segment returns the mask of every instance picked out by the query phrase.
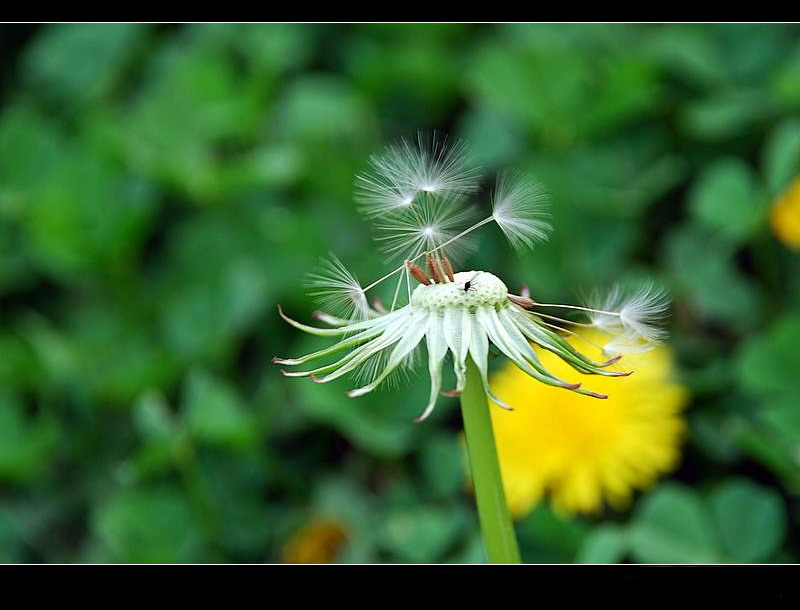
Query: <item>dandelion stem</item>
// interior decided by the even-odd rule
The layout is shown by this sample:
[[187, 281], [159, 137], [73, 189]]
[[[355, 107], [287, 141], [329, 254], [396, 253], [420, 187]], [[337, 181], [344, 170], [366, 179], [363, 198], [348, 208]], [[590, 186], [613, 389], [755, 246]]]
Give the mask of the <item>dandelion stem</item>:
[[487, 398], [478, 369], [472, 360], [468, 358], [465, 387], [461, 395], [462, 414], [473, 484], [483, 539], [489, 563], [497, 564], [506, 563], [520, 563], [520, 556], [513, 526], [505, 497]]

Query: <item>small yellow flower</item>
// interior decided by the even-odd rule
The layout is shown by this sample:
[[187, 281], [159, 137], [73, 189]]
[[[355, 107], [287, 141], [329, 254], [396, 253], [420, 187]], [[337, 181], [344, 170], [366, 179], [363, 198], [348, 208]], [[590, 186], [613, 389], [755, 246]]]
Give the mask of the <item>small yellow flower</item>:
[[[680, 414], [686, 400], [685, 389], [671, 381], [672, 357], [668, 348], [662, 346], [637, 356], [634, 375], [622, 378], [598, 377], [593, 386], [610, 397], [604, 401], [595, 401], [536, 382], [513, 365], [508, 365], [492, 377], [492, 387], [500, 399], [517, 407], [513, 412], [491, 410], [501, 468], [509, 508], [515, 517], [523, 516], [549, 491], [555, 510], [573, 513], [599, 512], [605, 500], [615, 508], [622, 508], [629, 502], [632, 490], [646, 488], [660, 475], [673, 469], [679, 457], [679, 445], [686, 425]], [[568, 364], [549, 352], [536, 348], [543, 364], [556, 374], [568, 378], [571, 372]], [[572, 337], [569, 343], [591, 358], [602, 358], [601, 349]], [[582, 336], [601, 345], [605, 339], [599, 331], [592, 331]]]
[[771, 217], [771, 222], [774, 233], [783, 243], [793, 249], [800, 250], [800, 176], [793, 181], [793, 182], [775, 202], [772, 208]]
[[282, 550], [281, 557], [282, 563], [291, 564], [324, 564], [334, 562], [339, 552], [347, 539], [347, 533], [340, 523], [331, 519], [320, 519], [307, 524], [291, 537], [285, 544]]

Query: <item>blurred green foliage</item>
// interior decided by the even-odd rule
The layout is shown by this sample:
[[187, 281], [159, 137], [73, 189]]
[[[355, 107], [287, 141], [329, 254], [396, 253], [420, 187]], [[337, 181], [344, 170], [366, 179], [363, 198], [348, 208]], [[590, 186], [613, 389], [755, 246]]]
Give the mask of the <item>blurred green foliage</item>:
[[581, 519], [555, 515], [544, 503], [517, 524], [524, 560], [531, 562], [796, 562], [799, 554], [800, 414], [795, 387], [800, 366], [800, 258], [775, 240], [767, 222], [772, 201], [800, 171], [800, 29], [775, 25], [99, 25], [5, 26], [0, 123], [0, 559], [7, 562], [279, 562], [283, 545], [304, 524], [323, 517], [341, 523], [347, 538], [336, 559], [359, 562], [482, 562], [475, 512], [466, 485], [456, 402], [445, 399], [430, 423], [411, 425], [428, 390], [424, 379], [353, 401], [344, 397], [345, 384], [286, 383], [269, 358], [298, 354], [317, 344], [278, 321], [277, 302], [301, 319], [313, 310], [299, 279], [327, 251], [334, 251], [364, 279], [377, 277], [385, 267], [352, 203], [353, 177], [390, 138], [438, 128], [465, 139], [487, 176], [504, 165], [532, 170], [551, 191], [554, 232], [550, 242], [518, 258], [499, 240], [485, 239], [473, 260], [548, 299], [573, 299], [579, 291], [647, 274], [669, 285], [675, 298], [672, 334], [683, 381], [693, 395], [683, 462], [671, 480], [637, 498], [632, 509]]

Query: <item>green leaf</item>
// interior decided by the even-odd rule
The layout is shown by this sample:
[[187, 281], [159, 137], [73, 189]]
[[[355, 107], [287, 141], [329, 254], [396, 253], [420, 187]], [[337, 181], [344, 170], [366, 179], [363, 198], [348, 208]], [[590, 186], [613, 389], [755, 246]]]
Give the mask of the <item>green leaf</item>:
[[307, 24], [273, 24], [249, 24], [242, 26], [236, 35], [235, 43], [241, 50], [246, 60], [254, 66], [260, 78], [274, 77], [290, 69], [299, 67], [307, 61], [313, 50], [312, 27]]
[[706, 167], [695, 185], [690, 198], [690, 204], [693, 215], [712, 229], [735, 242], [742, 241], [751, 236], [764, 218], [767, 208], [763, 205], [762, 196], [758, 189], [754, 174], [745, 163], [737, 159], [723, 159]]
[[547, 503], [540, 503], [531, 513], [517, 523], [516, 527], [523, 563], [565, 563], [573, 561], [589, 530], [584, 521], [555, 513]]
[[629, 531], [629, 539], [632, 551], [637, 560], [644, 563], [715, 563], [722, 559], [712, 517], [700, 496], [689, 488], [672, 484], [666, 484], [649, 494], [641, 501]]
[[171, 355], [151, 327], [152, 319], [142, 313], [142, 298], [133, 287], [127, 287], [124, 297], [111, 298], [106, 296], [112, 290], [107, 290], [104, 296], [97, 295], [82, 306], [68, 310], [66, 328], [54, 325], [46, 318], [30, 318], [25, 326], [29, 342], [34, 348], [48, 380], [78, 385], [84, 394], [100, 400], [103, 405], [129, 405], [144, 391], [177, 379], [175, 364]]
[[576, 559], [576, 563], [607, 564], [618, 563], [624, 556], [629, 548], [625, 530], [615, 525], [604, 525], [594, 528], [584, 541]]
[[779, 101], [788, 107], [797, 108], [800, 104], [800, 48], [796, 47], [793, 52], [787, 54], [782, 63], [776, 70], [773, 76], [771, 90]]
[[800, 368], [800, 352], [797, 347], [800, 343], [800, 316], [788, 315], [779, 320], [763, 334], [751, 337], [743, 346], [736, 360], [741, 386], [750, 393], [758, 397], [795, 399], [797, 392], [798, 377], [797, 373]]
[[12, 330], [11, 332], [0, 331], [0, 369], [0, 387], [10, 390], [21, 389], [31, 390], [42, 386], [43, 380], [42, 364], [38, 359], [30, 342], [24, 339], [19, 333]]
[[332, 426], [363, 450], [382, 456], [394, 456], [404, 454], [410, 446], [413, 438], [417, 433], [410, 420], [414, 417], [408, 403], [399, 398], [398, 393], [383, 389], [378, 389], [370, 396], [357, 399], [349, 398], [344, 394], [349, 389], [340, 383], [321, 385], [309, 383], [297, 384], [293, 390], [302, 409], [317, 421]]
[[524, 148], [524, 140], [519, 128], [519, 124], [501, 113], [482, 107], [466, 114], [461, 120], [460, 131], [465, 141], [469, 142], [474, 163], [483, 167], [499, 167], [515, 158]]
[[711, 506], [719, 527], [726, 550], [738, 561], [745, 563], [758, 563], [768, 559], [777, 549], [786, 534], [787, 519], [782, 498], [774, 491], [745, 479], [740, 478], [727, 481], [712, 493], [710, 499]]
[[14, 210], [20, 208], [42, 185], [59, 162], [63, 154], [60, 131], [54, 123], [46, 119], [30, 105], [18, 104], [6, 108], [0, 119], [0, 210], [7, 206]]
[[14, 521], [15, 516], [11, 509], [4, 506], [0, 508], [0, 563], [6, 564], [21, 563], [25, 562], [24, 556], [21, 551], [23, 547], [23, 541], [18, 528]]
[[[800, 438], [800, 410], [796, 405], [796, 395], [792, 393], [769, 399], [761, 406], [764, 408], [763, 419], [767, 423], [787, 441], [789, 454], [787, 458], [791, 461], [795, 439]], [[797, 460], [793, 461], [793, 467], [796, 471], [796, 476], [800, 477], [800, 469], [797, 464]]]
[[370, 108], [360, 94], [346, 80], [333, 77], [321, 76], [306, 76], [294, 82], [288, 90], [280, 111], [281, 115], [280, 126], [287, 137], [293, 140], [298, 139], [309, 142], [328, 142], [340, 139], [356, 138], [360, 139], [372, 133], [374, 117]]
[[778, 125], [771, 133], [763, 151], [763, 164], [766, 183], [771, 195], [778, 196], [800, 172], [800, 121], [796, 119], [789, 119]]
[[433, 563], [441, 559], [443, 554], [453, 542], [465, 524], [465, 514], [461, 511], [454, 513], [451, 509], [419, 507], [394, 511], [387, 516], [379, 535], [381, 546], [395, 554], [397, 561], [416, 563]]
[[740, 455], [735, 440], [731, 434], [728, 414], [723, 415], [713, 412], [707, 411], [705, 412], [696, 412], [688, 418], [692, 444], [716, 462], [729, 464], [734, 462]]
[[249, 562], [264, 562], [264, 548], [275, 535], [276, 514], [284, 511], [281, 502], [263, 502], [263, 494], [269, 494], [268, 469], [256, 453], [250, 453], [243, 459], [242, 453], [228, 452], [204, 452], [195, 463], [198, 472], [194, 490], [195, 494], [202, 494], [206, 522], [215, 542]]
[[[294, 403], [316, 422], [334, 427], [362, 450], [382, 456], [398, 456], [409, 450], [413, 441], [422, 431], [419, 426], [412, 423], [412, 419], [418, 415], [427, 400], [428, 379], [420, 376], [401, 382], [401, 388], [380, 387], [373, 392], [358, 398], [348, 398], [346, 392], [355, 387], [352, 375], [347, 378], [323, 384], [317, 384], [303, 380], [288, 380]], [[297, 354], [309, 353], [324, 346], [330, 345], [330, 341], [306, 337], [291, 350]], [[432, 418], [436, 418], [442, 413], [458, 408], [455, 401], [442, 397]]]
[[467, 81], [472, 94], [488, 108], [510, 116], [533, 130], [543, 132], [556, 143], [569, 141], [574, 137], [583, 105], [588, 93], [586, 86], [588, 67], [574, 48], [564, 44], [533, 38], [522, 43], [518, 41], [508, 44], [484, 44], [478, 51], [467, 72]]
[[[230, 351], [243, 331], [252, 327], [263, 313], [272, 292], [299, 275], [291, 264], [298, 265], [293, 257], [277, 255], [272, 233], [284, 232], [286, 239], [297, 238], [302, 231], [290, 225], [294, 217], [282, 218], [276, 206], [260, 206], [254, 210], [246, 205], [232, 204], [224, 209], [206, 212], [178, 225], [174, 225], [170, 235], [168, 251], [158, 272], [160, 322], [168, 345], [177, 357], [192, 362], [206, 358], [220, 357]], [[270, 274], [264, 273], [264, 260], [270, 260]]]
[[420, 125], [435, 125], [445, 119], [459, 84], [459, 61], [451, 52], [447, 42], [435, 36], [430, 28], [424, 31], [420, 28], [415, 31], [406, 30], [399, 32], [397, 37], [371, 37], [362, 33], [353, 37], [345, 63], [347, 71], [359, 88], [370, 96], [379, 106], [388, 109], [399, 124], [413, 119]]
[[656, 70], [652, 63], [637, 56], [611, 57], [602, 67], [599, 76], [601, 83], [593, 96], [592, 102], [582, 117], [582, 130], [593, 134], [612, 132], [654, 110], [660, 102], [662, 85], [657, 76]]
[[712, 87], [722, 85], [728, 78], [724, 56], [708, 27], [698, 24], [671, 24], [654, 29], [643, 43], [646, 50], [666, 68], [690, 84]]
[[137, 43], [146, 27], [140, 24], [62, 24], [46, 26], [28, 49], [25, 58], [25, 75], [34, 85], [41, 86], [61, 101], [81, 103], [95, 99], [108, 92], [110, 88], [121, 76], [126, 63], [137, 49]]
[[26, 416], [24, 408], [16, 396], [4, 392], [0, 394], [0, 480], [23, 482], [39, 475], [47, 468], [50, 456], [57, 442], [58, 430], [54, 421], [42, 415], [32, 418]]
[[221, 153], [220, 146], [225, 143], [239, 150], [256, 131], [264, 117], [264, 93], [258, 80], [238, 73], [229, 54], [205, 48], [201, 40], [194, 39], [174, 45], [158, 57], [143, 86], [139, 88], [130, 109], [120, 109], [111, 126], [122, 149], [148, 177], [162, 179], [196, 199], [203, 201], [213, 200], [222, 195], [219, 172], [231, 155]]
[[184, 496], [175, 489], [164, 488], [122, 490], [99, 507], [94, 518], [94, 531], [111, 551], [116, 561], [135, 563], [182, 563], [200, 560], [201, 537], [196, 516]]
[[769, 104], [760, 91], [751, 90], [744, 92], [731, 92], [692, 102], [685, 105], [681, 114], [680, 121], [687, 134], [698, 139], [711, 141], [734, 137], [753, 128], [757, 122], [765, 119], [769, 114], [770, 109]]
[[[795, 401], [785, 404], [771, 405], [764, 418], [765, 422], [741, 419], [734, 420], [733, 425], [728, 426], [730, 436], [738, 445], [743, 453], [752, 457], [782, 480], [783, 486], [792, 493], [800, 489], [800, 471], [797, 464], [797, 440], [800, 428], [797, 421]], [[788, 426], [784, 423], [788, 419], [779, 415], [788, 413], [794, 422]], [[773, 418], [780, 422], [778, 426], [769, 425]]]
[[438, 495], [445, 496], [454, 494], [465, 485], [465, 459], [464, 450], [461, 444], [452, 433], [439, 434], [428, 440], [423, 446], [420, 457], [421, 469], [432, 490]]
[[44, 268], [59, 279], [67, 279], [76, 274], [88, 271], [120, 272], [130, 268], [155, 210], [156, 204], [155, 193], [151, 185], [127, 174], [112, 161], [87, 143], [62, 150], [63, 157], [54, 173], [42, 187], [40, 195], [32, 200], [26, 210], [26, 227], [31, 250]]
[[707, 231], [690, 225], [675, 230], [668, 238], [667, 247], [668, 264], [672, 274], [673, 282], [694, 310], [702, 316], [727, 322], [739, 333], [753, 327], [760, 317], [761, 307], [760, 295], [749, 279], [745, 279], [734, 266], [733, 252], [730, 245], [722, 243]]
[[[560, 147], [573, 141], [576, 137], [611, 131], [653, 110], [659, 102], [661, 90], [653, 64], [634, 55], [608, 54], [603, 62], [587, 62], [578, 46], [565, 35], [547, 36], [539, 35], [545, 30], [529, 27], [516, 31], [517, 36], [505, 36], [501, 42], [494, 41], [479, 48], [467, 71], [467, 83], [473, 93], [485, 107], [509, 117], [539, 133], [547, 144]], [[589, 27], [582, 31], [574, 30], [575, 37], [580, 40], [593, 33]]]
[[132, 417], [137, 430], [142, 437], [149, 441], [163, 441], [172, 438], [175, 432], [175, 423], [163, 396], [157, 391], [148, 391], [141, 395], [134, 404]]
[[190, 375], [183, 401], [183, 412], [188, 430], [199, 441], [214, 445], [220, 445], [232, 447], [242, 447], [250, 444], [257, 438], [258, 430], [253, 418], [247, 411], [234, 390], [225, 383], [203, 372], [196, 371]]

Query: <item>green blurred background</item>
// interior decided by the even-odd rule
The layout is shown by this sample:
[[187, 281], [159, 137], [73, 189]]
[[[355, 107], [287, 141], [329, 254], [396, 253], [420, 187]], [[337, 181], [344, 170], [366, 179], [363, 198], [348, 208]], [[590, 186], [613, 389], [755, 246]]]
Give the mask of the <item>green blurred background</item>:
[[353, 180], [372, 154], [397, 137], [435, 128], [465, 139], [487, 176], [506, 165], [533, 171], [552, 193], [552, 241], [519, 258], [497, 237], [483, 240], [470, 265], [501, 272], [511, 287], [526, 281], [537, 295], [572, 303], [580, 290], [649, 275], [668, 285], [675, 299], [671, 328], [681, 381], [692, 394], [680, 467], [656, 488], [637, 496], [630, 509], [585, 517], [559, 517], [544, 503], [517, 523], [524, 561], [795, 562], [800, 552], [800, 406], [795, 385], [800, 372], [800, 258], [771, 231], [769, 211], [800, 169], [800, 28], [765, 25], [17, 25], [0, 29], [0, 560], [9, 562], [275, 562], [292, 559], [292, 549], [304, 543], [314, 559], [349, 562], [483, 562], [472, 497], [466, 489], [457, 400], [444, 398], [430, 422], [412, 425], [428, 391], [425, 374], [403, 388], [353, 400], [344, 397], [345, 383], [330, 387], [284, 379], [269, 359], [302, 353], [315, 344], [278, 320], [277, 303], [302, 320], [313, 310], [300, 278], [331, 250], [367, 282], [387, 270], [353, 204]]

